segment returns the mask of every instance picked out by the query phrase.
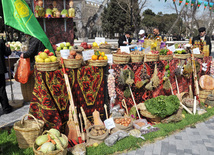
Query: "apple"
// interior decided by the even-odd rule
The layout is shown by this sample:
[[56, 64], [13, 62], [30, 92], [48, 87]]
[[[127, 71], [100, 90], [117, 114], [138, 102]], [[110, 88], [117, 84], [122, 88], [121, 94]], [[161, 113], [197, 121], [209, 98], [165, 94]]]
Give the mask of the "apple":
[[68, 42], [67, 41], [65, 46], [68, 47], [70, 46], [70, 43]]
[[38, 63], [43, 62], [45, 61], [41, 58], [39, 57], [38, 57], [36, 58], [36, 62], [40, 62]]
[[67, 47], [63, 47], [63, 50], [69, 49]]
[[54, 56], [50, 56], [51, 62], [53, 62], [57, 61], [57, 57], [53, 55]]
[[92, 45], [88, 44], [88, 49], [91, 49], [92, 47]]
[[43, 52], [39, 55], [40, 57], [41, 58], [44, 60], [48, 57], [47, 53]]
[[48, 54], [50, 53], [49, 49], [45, 49], [44, 52]]
[[49, 56], [53, 56], [55, 54], [51, 52], [47, 55]]
[[62, 42], [60, 45], [61, 48], [64, 48], [65, 46], [64, 42], [63, 44]]
[[41, 51], [37, 54], [39, 55], [43, 52]]
[[73, 46], [71, 46], [70, 45], [69, 50], [73, 49]]
[[60, 51], [61, 49], [61, 47], [57, 47], [57, 49], [55, 50]]
[[51, 62], [51, 59], [49, 58], [47, 58], [44, 60], [46, 63]]

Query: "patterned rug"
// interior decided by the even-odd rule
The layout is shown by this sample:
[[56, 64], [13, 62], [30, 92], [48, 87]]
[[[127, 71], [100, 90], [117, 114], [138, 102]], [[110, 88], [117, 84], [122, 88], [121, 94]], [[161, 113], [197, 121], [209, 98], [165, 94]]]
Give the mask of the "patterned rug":
[[[115, 71], [116, 85], [115, 83], [117, 96], [116, 101], [116, 103], [120, 104], [122, 108], [121, 102], [123, 98], [124, 100], [125, 98], [128, 108], [130, 109], [134, 104], [134, 103], [131, 97], [128, 98], [124, 97], [124, 93], [125, 87], [121, 87], [118, 83], [118, 78], [120, 75], [121, 69], [126, 70], [124, 69], [129, 69], [133, 71], [135, 76], [134, 79], [134, 83], [131, 87], [136, 103], [138, 104], [148, 99], [159, 96], [160, 95], [172, 95], [171, 90], [167, 90], [163, 89], [163, 79], [166, 69], [165, 71], [165, 67], [168, 63], [169, 64], [170, 76], [170, 80], [174, 94], [177, 94], [177, 90], [176, 86], [174, 70], [176, 69], [178, 65], [181, 61], [178, 59], [172, 59], [174, 60], [166, 61], [166, 60], [155, 62], [136, 63], [131, 63], [123, 65], [118, 65], [114, 64], [111, 66]], [[160, 84], [157, 88], [152, 90], [153, 91], [146, 90], [145, 87], [141, 87], [140, 89], [136, 88], [135, 85], [137, 81], [141, 81], [142, 77], [142, 71], [145, 65], [147, 72], [147, 73], [150, 77], [150, 80], [154, 71], [155, 65], [157, 62], [158, 76], [160, 80]], [[200, 64], [200, 70], [198, 73], [199, 78], [201, 75], [210, 74], [210, 66], [212, 59], [212, 57], [206, 57], [203, 59], [196, 58], [195, 60], [199, 62]], [[182, 76], [178, 78], [178, 82], [180, 94], [182, 92], [189, 92], [189, 85], [193, 86], [192, 87], [193, 93], [194, 91], [194, 84], [192, 78], [192, 76], [188, 79]], [[208, 64], [207, 70], [206, 72], [202, 71], [202, 63], [205, 62]], [[187, 60], [184, 62], [187, 63]]]
[[[68, 101], [67, 90], [62, 70], [62, 69], [51, 72], [44, 72], [35, 70], [35, 83], [32, 97], [30, 107], [30, 113], [32, 114], [37, 118], [45, 121], [45, 129], [55, 128], [60, 130], [63, 132], [66, 123], [68, 119], [69, 99]], [[78, 113], [80, 113], [80, 107], [82, 106], [88, 118], [91, 120], [92, 116], [92, 113], [95, 109], [99, 111], [102, 118], [104, 113], [104, 109], [103, 107], [105, 98], [104, 97], [104, 90], [105, 82], [103, 78], [104, 76], [104, 69], [101, 67], [92, 67], [87, 66], [77, 69], [65, 69], [69, 76], [69, 79], [75, 105], [77, 108]]]

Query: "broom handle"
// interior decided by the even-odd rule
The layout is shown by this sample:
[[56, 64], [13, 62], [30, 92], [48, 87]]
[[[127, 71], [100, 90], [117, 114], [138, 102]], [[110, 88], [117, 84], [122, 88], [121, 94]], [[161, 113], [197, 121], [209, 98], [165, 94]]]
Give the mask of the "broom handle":
[[107, 105], [105, 103], [104, 105], [106, 116], [107, 120], [108, 118]]
[[129, 86], [129, 87], [133, 101], [135, 105], [135, 106], [139, 119], [141, 119], [137, 106], [132, 92], [130, 85]]
[[73, 100], [73, 96], [71, 90], [68, 76], [65, 70], [64, 63], [63, 64], [63, 59], [61, 56], [62, 70], [64, 74], [65, 82], [68, 94], [68, 96], [71, 108], [73, 112], [74, 121], [76, 129], [77, 134], [79, 141], [79, 143], [82, 143], [80, 131], [78, 120], [77, 114], [75, 108]]

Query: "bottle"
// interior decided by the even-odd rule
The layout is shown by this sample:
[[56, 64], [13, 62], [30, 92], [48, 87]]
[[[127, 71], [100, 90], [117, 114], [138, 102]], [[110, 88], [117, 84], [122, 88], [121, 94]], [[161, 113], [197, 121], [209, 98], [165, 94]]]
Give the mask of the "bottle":
[[189, 39], [189, 44], [192, 44], [192, 38]]
[[69, 4], [70, 7], [68, 11], [68, 16], [72, 18], [75, 17], [75, 9], [73, 7], [73, 1], [70, 1]]

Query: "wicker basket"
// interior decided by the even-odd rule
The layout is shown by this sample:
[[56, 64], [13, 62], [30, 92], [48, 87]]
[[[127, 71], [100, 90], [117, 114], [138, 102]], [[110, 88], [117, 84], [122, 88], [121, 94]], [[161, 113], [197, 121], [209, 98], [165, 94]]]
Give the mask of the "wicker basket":
[[61, 53], [59, 51], [55, 51], [55, 53], [57, 57], [61, 57]]
[[130, 60], [130, 58], [131, 56], [127, 54], [113, 54], [113, 63], [116, 64], [128, 64]]
[[101, 49], [110, 49], [111, 47], [111, 45], [109, 44], [102, 44], [98, 47]]
[[150, 120], [155, 122], [159, 122], [163, 119], [161, 117], [153, 115], [149, 112], [145, 110], [140, 110], [141, 115], [145, 117], [150, 119]]
[[194, 57], [197, 58], [204, 58], [204, 54], [194, 54]]
[[65, 67], [68, 68], [72, 69], [79, 68], [81, 67], [82, 59], [77, 60], [75, 59], [63, 59]]
[[143, 54], [137, 55], [131, 54], [131, 61], [134, 63], [138, 63], [142, 62], [144, 55]]
[[145, 54], [144, 58], [144, 62], [148, 62], [157, 61], [159, 60], [159, 54]]
[[107, 65], [108, 61], [109, 60], [88, 60], [90, 66], [92, 66], [103, 67]]
[[[22, 120], [15, 123], [13, 127], [15, 131], [19, 147], [20, 148], [24, 148], [24, 149], [29, 147], [33, 147], [33, 145], [37, 137], [42, 133], [44, 125], [44, 121], [40, 120], [37, 120], [34, 116], [30, 114], [27, 114], [23, 116]], [[23, 119], [27, 116], [29, 116], [33, 118], [35, 120], [25, 120]]]
[[35, 79], [34, 78], [34, 74], [30, 75], [30, 76], [27, 82], [27, 83], [24, 84], [20, 83], [21, 87], [21, 91], [23, 96], [24, 101], [26, 102], [30, 102], [32, 97], [32, 93], [34, 88]]
[[58, 69], [59, 67], [59, 63], [57, 60], [56, 62], [52, 62], [46, 63], [44, 62], [40, 63], [36, 62], [35, 65], [37, 69], [37, 70], [42, 71], [54, 71]]
[[212, 94], [212, 90], [200, 90], [199, 95], [200, 101], [204, 103], [206, 99], [209, 94]]
[[172, 57], [174, 58], [181, 59], [186, 59], [191, 57], [191, 55], [189, 54], [176, 54]]
[[[34, 154], [37, 155], [67, 155], [67, 149], [68, 143], [64, 146], [62, 147], [63, 146], [58, 146], [62, 149], [53, 151], [46, 153], [44, 153], [40, 151], [37, 151], [37, 149], [39, 146], [34, 143], [33, 148]], [[58, 145], [59, 144], [60, 145], [61, 143], [59, 139], [55, 135], [50, 133], [50, 132], [45, 131], [43, 134], [47, 132], [49, 134], [51, 134], [51, 136], [54, 136], [54, 141], [56, 141]], [[60, 135], [64, 138], [62, 139], [64, 139], [68, 142], [68, 140], [67, 136], [66, 136], [63, 134]]]
[[173, 59], [173, 55], [159, 55], [159, 60], [172, 60]]

